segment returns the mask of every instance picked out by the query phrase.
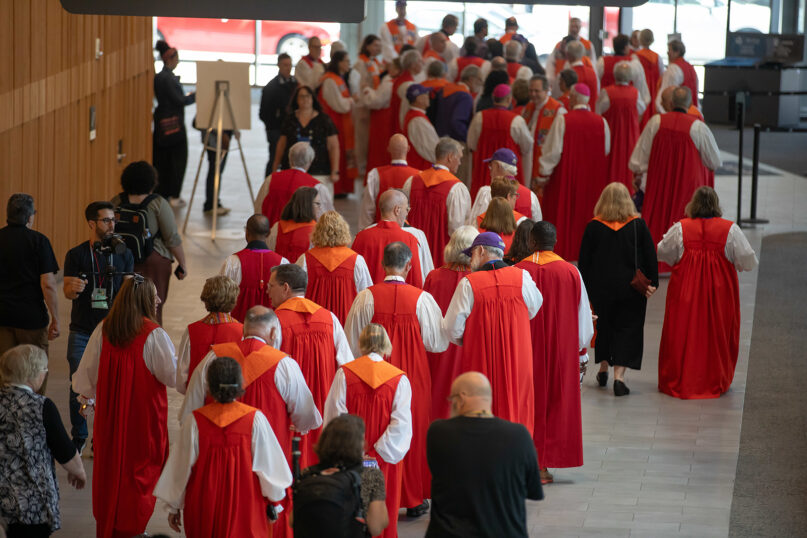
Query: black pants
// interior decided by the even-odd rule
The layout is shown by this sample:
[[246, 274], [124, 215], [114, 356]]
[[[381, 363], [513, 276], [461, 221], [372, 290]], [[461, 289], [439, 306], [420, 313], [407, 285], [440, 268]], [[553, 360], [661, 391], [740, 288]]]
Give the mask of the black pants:
[[267, 135], [269, 146], [269, 160], [266, 167], [265, 174], [265, 178], [269, 176], [273, 172], [272, 167], [276, 154], [277, 145], [280, 137], [282, 133], [278, 130], [276, 131], [268, 131]]
[[153, 146], [153, 164], [158, 173], [158, 184], [156, 192], [166, 198], [172, 197], [177, 198], [180, 196], [188, 158], [188, 146], [187, 137], [184, 136], [181, 143], [167, 147], [161, 147], [154, 143]]
[[6, 536], [9, 538], [48, 538], [52, 533], [50, 526], [48, 524], [26, 525], [17, 523], [13, 523], [9, 525]]
[[[208, 170], [206, 182], [206, 196], [203, 208], [204, 211], [213, 209], [214, 192], [215, 184], [215, 170], [216, 152], [214, 151], [208, 150], [206, 151], [208, 162]], [[220, 164], [219, 201], [217, 206], [221, 207], [220, 195], [222, 186], [222, 177], [229, 151], [226, 152], [222, 149], [222, 156]]]

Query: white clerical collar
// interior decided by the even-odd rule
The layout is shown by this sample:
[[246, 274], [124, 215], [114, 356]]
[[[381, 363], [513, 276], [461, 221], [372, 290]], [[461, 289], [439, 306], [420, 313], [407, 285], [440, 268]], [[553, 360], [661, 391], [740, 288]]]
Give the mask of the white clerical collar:
[[588, 110], [589, 109], [588, 104], [579, 104], [575, 106], [574, 105], [573, 110], [584, 109]]
[[615, 81], [615, 85], [624, 86], [626, 86], [630, 84], [629, 82], [625, 82]]
[[404, 159], [392, 159], [391, 162], [391, 164], [396, 165], [408, 165], [407, 161]]
[[243, 340], [254, 339], [258, 340], [263, 343], [268, 345], [268, 341], [267, 343], [263, 338], [256, 336], [247, 336], [243, 338]]
[[10, 383], [9, 385], [25, 390], [32, 393], [33, 389], [29, 386], [24, 384]]
[[433, 164], [433, 168], [436, 169], [440, 170], [444, 170], [448, 171], [449, 170], [448, 167], [445, 166], [440, 164]]
[[405, 282], [405, 278], [397, 275], [387, 275], [384, 280], [385, 281], [396, 281]]
[[295, 170], [297, 170], [303, 172], [303, 173], [307, 173], [308, 172], [304, 169], [300, 167], [293, 167], [290, 169]]
[[383, 357], [377, 353], [373, 352], [372, 352], [368, 354], [368, 357], [374, 362], [379, 362], [383, 361]]
[[410, 105], [410, 109], [419, 111], [425, 114], [426, 113], [425, 109], [420, 108]]

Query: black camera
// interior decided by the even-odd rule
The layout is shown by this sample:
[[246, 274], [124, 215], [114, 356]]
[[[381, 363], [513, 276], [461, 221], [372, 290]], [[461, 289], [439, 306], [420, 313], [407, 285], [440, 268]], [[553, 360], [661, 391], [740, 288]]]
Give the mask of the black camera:
[[120, 235], [116, 234], [107, 235], [102, 241], [96, 241], [93, 245], [94, 250], [99, 253], [105, 255], [110, 255], [112, 254], [120, 256], [126, 252], [127, 248], [126, 243]]

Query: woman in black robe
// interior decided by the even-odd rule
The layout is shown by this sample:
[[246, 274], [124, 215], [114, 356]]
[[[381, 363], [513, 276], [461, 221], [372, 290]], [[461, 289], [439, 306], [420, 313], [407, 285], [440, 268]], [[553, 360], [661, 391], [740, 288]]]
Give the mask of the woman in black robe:
[[[605, 188], [595, 208], [595, 217], [587, 226], [583, 236], [578, 263], [594, 312], [598, 316], [595, 346], [595, 361], [601, 365], [597, 378], [599, 386], [606, 387], [609, 365], [614, 367], [614, 392], [617, 397], [630, 393], [624, 381], [625, 368], [640, 370], [643, 353], [643, 336], [647, 299], [658, 287], [658, 272], [655, 246], [646, 224], [638, 215], [627, 188], [623, 184], [615, 182]], [[631, 285], [638, 268], [651, 283], [644, 295]]]

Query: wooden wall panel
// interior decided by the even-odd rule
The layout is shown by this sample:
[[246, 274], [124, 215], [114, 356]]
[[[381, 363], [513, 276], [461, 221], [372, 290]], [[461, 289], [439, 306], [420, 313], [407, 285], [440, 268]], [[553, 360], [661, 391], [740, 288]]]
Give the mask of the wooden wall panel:
[[[83, 218], [84, 207], [92, 200], [107, 199], [119, 191], [119, 178], [124, 166], [135, 160], [151, 160], [151, 118], [153, 73], [151, 19], [145, 18], [72, 15], [63, 10], [58, 0], [0, 0], [0, 179], [0, 222], [4, 221], [7, 197], [14, 192], [27, 192], [35, 197], [37, 210], [35, 227], [50, 238], [60, 263], [67, 249], [84, 239], [86, 228]], [[96, 108], [96, 140], [89, 141], [89, 118], [91, 105]], [[103, 57], [95, 58], [95, 38], [100, 38]], [[119, 139], [126, 157], [119, 163], [117, 157]]]

